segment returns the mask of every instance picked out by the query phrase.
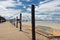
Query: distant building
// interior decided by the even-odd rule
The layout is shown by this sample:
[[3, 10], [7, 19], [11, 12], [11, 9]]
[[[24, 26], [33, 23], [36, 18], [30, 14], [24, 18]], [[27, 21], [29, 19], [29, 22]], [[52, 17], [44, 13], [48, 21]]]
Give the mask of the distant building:
[[6, 22], [6, 19], [4, 17], [0, 16], [0, 23], [5, 22]]

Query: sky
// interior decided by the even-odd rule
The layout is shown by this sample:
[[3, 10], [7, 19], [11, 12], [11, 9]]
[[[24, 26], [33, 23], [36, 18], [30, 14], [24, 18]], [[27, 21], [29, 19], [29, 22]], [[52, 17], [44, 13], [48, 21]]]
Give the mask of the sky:
[[34, 4], [35, 6], [35, 12], [36, 20], [58, 20], [56, 19], [60, 20], [60, 0], [0, 0], [0, 16], [2, 16], [6, 18], [7, 19], [17, 18], [16, 17], [17, 15], [18, 17], [21, 12], [23, 16], [23, 19], [27, 19], [30, 20], [31, 18], [31, 5]]

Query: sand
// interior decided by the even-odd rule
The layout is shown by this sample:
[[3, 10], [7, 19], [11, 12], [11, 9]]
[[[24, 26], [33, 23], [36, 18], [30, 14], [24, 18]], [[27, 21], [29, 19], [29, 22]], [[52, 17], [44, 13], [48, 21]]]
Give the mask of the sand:
[[[60, 24], [55, 23], [51, 23], [39, 22], [34, 23], [36, 24], [35, 27], [46, 26], [43, 28], [48, 27], [54, 29], [56, 31], [60, 31]], [[31, 27], [31, 22], [23, 22], [22, 25], [24, 27]]]
[[30, 39], [26, 37], [24, 32], [23, 31], [19, 31], [19, 29], [15, 27], [13, 27], [15, 26], [8, 22], [4, 22], [6, 23], [1, 23], [0, 26], [0, 40], [30, 40]]
[[[32, 40], [32, 31], [31, 30], [27, 30], [31, 28], [31, 23], [30, 22], [22, 22], [22, 29], [23, 31], [19, 31], [20, 30], [19, 27], [21, 27], [18, 25], [19, 27], [17, 29], [16, 26], [15, 26], [9, 22], [2, 23], [0, 24], [0, 40]], [[59, 34], [60, 35], [60, 31], [59, 30], [60, 30], [60, 27], [59, 26], [60, 26], [60, 24], [56, 24], [56, 23], [44, 23], [44, 22], [36, 22], [36, 29], [38, 29], [38, 30], [43, 30], [43, 31], [48, 32], [49, 31], [49, 32], [53, 32], [54, 35]], [[36, 33], [36, 40], [52, 40], [48, 38], [43, 36], [43, 35], [40, 35], [40, 34]], [[59, 40], [60, 38], [57, 39], [55, 37], [54, 40], [56, 39], [57, 40]], [[51, 28], [51, 29], [48, 29], [48, 28]], [[58, 33], [55, 33], [55, 32], [58, 32]], [[47, 30], [49, 30], [47, 31]], [[41, 27], [42, 27], [42, 28]], [[47, 29], [46, 28], [47, 28]], [[54, 32], [53, 31], [54, 31]]]
[[[49, 36], [53, 36], [57, 37], [55, 36], [60, 36], [60, 24], [55, 23], [51, 23], [39, 22], [34, 23], [37, 25], [35, 26], [37, 31], [36, 34], [36, 39], [39, 40], [41, 39], [42, 40], [49, 40], [49, 38], [47, 38], [41, 35], [41, 32], [42, 34], [45, 35], [44, 33], [46, 32], [47, 33], [52, 35], [47, 35], [47, 36], [51, 37]], [[28, 29], [29, 29], [33, 28], [31, 26], [31, 22], [24, 22], [23, 21], [22, 26]], [[52, 38], [55, 40], [55, 39], [58, 40], [60, 39], [58, 37], [56, 38]], [[42, 32], [40, 31], [43, 31], [43, 34]], [[31, 30], [30, 29], [30, 31], [31, 31]], [[38, 34], [38, 32], [39, 32], [39, 33]], [[42, 39], [41, 38], [42, 36]], [[51, 40], [51, 39], [50, 38], [50, 40]]]

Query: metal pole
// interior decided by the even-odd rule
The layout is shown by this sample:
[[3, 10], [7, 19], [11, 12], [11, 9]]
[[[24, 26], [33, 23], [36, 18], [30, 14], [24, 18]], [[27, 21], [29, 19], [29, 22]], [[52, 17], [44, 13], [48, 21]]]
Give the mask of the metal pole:
[[18, 17], [15, 18], [17, 18], [16, 23], [16, 28], [18, 28]]
[[20, 31], [22, 31], [22, 14], [20, 14]]
[[32, 13], [31, 16], [32, 14], [32, 40], [36, 40], [35, 33], [35, 6], [33, 4], [31, 9]]

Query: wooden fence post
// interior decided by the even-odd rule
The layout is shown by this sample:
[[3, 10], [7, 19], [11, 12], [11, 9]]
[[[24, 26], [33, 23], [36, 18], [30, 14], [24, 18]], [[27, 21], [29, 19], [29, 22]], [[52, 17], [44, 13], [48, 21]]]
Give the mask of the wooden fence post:
[[17, 18], [16, 23], [16, 28], [18, 28], [18, 17], [15, 18]]
[[20, 12], [20, 31], [22, 31], [22, 14]]
[[32, 17], [32, 40], [36, 40], [35, 33], [35, 7], [36, 6], [32, 5], [31, 9], [32, 15], [31, 13]]

